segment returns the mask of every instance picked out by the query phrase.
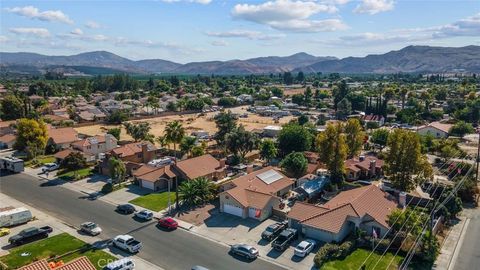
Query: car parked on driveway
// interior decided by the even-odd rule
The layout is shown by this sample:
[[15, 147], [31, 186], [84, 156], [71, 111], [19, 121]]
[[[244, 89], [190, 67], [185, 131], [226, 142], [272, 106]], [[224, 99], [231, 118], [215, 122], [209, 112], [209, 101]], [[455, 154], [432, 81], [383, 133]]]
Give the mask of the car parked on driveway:
[[102, 229], [96, 224], [92, 222], [85, 222], [80, 225], [80, 231], [84, 232], [92, 236], [94, 236], [99, 235], [102, 231]]
[[153, 216], [153, 212], [149, 210], [142, 210], [138, 212], [137, 212], [134, 214], [135, 216], [136, 217], [143, 220], [152, 220]]
[[298, 237], [297, 230], [292, 228], [287, 228], [280, 233], [277, 238], [273, 241], [271, 245], [274, 249], [278, 251], [282, 251], [286, 250], [291, 243]]
[[130, 204], [120, 204], [122, 205], [118, 205], [116, 209], [117, 212], [125, 214], [130, 214], [135, 212], [136, 210], [134, 206]]
[[53, 171], [59, 169], [59, 164], [55, 163], [45, 163], [43, 167], [42, 168], [42, 172], [44, 173]]
[[307, 256], [313, 249], [316, 245], [316, 241], [315, 241], [311, 239], [306, 239], [298, 244], [295, 248], [294, 253], [295, 256], [302, 257], [302, 258]]
[[258, 250], [254, 247], [246, 244], [234, 244], [236, 245], [232, 245], [230, 251], [232, 254], [236, 254], [247, 258], [252, 260], [257, 258], [259, 254]]
[[158, 220], [158, 226], [168, 229], [173, 230], [178, 228], [178, 222], [173, 219], [174, 218], [168, 217], [163, 217]]
[[287, 227], [288, 223], [287, 221], [282, 221], [284, 222], [279, 222], [272, 224], [265, 228], [261, 235], [262, 239], [270, 241], [274, 239], [278, 234]]

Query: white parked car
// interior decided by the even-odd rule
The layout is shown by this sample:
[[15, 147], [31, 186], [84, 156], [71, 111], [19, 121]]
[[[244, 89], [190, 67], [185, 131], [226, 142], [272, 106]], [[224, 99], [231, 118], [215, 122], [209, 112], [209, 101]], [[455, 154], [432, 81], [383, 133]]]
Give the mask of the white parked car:
[[136, 212], [134, 215], [138, 218], [145, 220], [152, 220], [153, 216], [153, 212], [148, 210], [141, 210], [143, 211]]
[[42, 168], [42, 172], [45, 173], [45, 172], [49, 172], [59, 169], [59, 165], [56, 163], [46, 163]]
[[128, 258], [124, 258], [110, 263], [103, 269], [107, 270], [133, 270], [135, 267], [135, 265], [132, 259]]
[[96, 224], [92, 222], [85, 222], [80, 225], [80, 230], [90, 235], [94, 236], [99, 235], [102, 231], [102, 229]]
[[315, 241], [311, 239], [306, 239], [300, 243], [295, 247], [294, 254], [295, 255], [299, 257], [305, 257], [312, 251], [316, 244], [316, 241]]

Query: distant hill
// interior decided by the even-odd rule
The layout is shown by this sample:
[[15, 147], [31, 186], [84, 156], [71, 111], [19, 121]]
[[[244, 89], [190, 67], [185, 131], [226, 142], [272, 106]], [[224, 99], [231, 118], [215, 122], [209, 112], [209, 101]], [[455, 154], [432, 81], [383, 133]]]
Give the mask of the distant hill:
[[290, 71], [296, 72], [303, 71], [309, 73], [315, 72], [364, 73], [431, 72], [451, 72], [459, 71], [480, 72], [480, 46], [470, 46], [455, 48], [449, 47], [409, 46], [400, 50], [376, 55], [370, 55], [363, 57], [350, 57], [339, 59], [332, 57], [318, 57], [303, 52], [284, 57], [276, 56], [261, 57], [241, 60], [194, 62], [182, 64], [160, 59], [150, 59], [135, 61], [104, 51], [89, 52], [68, 56], [49, 56], [33, 53], [22, 52], [16, 53], [0, 52], [0, 69], [2, 73], [11, 72], [26, 74], [38, 74], [52, 68], [59, 70], [62, 66], [72, 74], [78, 73], [91, 75], [122, 72], [136, 74], [168, 73], [173, 74], [212, 74], [223, 75], [246, 74], [266, 74]]
[[455, 48], [449, 47], [411, 46], [399, 50], [377, 55], [369, 55], [365, 57], [349, 57], [338, 60], [324, 61], [313, 64], [308, 66], [295, 69], [294, 71], [315, 72], [324, 72], [329, 73], [333, 72], [346, 73], [394, 73], [403, 72], [407, 73], [418, 72], [448, 72], [457, 71], [480, 72], [480, 46], [470, 46]]

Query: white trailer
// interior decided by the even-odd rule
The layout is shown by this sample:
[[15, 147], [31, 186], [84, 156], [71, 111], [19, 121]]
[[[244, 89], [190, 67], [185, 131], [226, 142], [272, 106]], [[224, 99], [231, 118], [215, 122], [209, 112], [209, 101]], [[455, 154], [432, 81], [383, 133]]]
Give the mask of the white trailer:
[[0, 157], [0, 170], [5, 170], [16, 173], [23, 172], [24, 170], [24, 161], [21, 159], [15, 157], [7, 156], [3, 156], [5, 157]]
[[7, 210], [0, 212], [0, 227], [8, 227], [17, 225], [29, 222], [33, 217], [31, 211], [23, 207], [18, 208], [8, 209]]

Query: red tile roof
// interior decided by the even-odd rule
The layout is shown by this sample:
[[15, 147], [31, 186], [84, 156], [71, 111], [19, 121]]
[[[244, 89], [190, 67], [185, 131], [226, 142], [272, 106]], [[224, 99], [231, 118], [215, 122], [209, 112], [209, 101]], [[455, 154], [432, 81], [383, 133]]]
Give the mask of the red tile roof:
[[25, 266], [17, 269], [19, 270], [50, 270], [50, 268], [47, 261], [44, 259], [37, 261]]
[[449, 124], [438, 122], [433, 122], [429, 124], [428, 125], [419, 127], [418, 130], [425, 129], [423, 128], [431, 127], [437, 129], [446, 133], [449, 133], [450, 128], [454, 125], [450, 124]]
[[148, 151], [154, 151], [158, 149], [151, 143], [149, 142], [133, 142], [135, 143], [130, 143], [119, 147], [112, 150], [111, 151], [120, 157], [125, 157], [135, 155], [142, 152], [142, 144], [147, 144]]
[[177, 168], [186, 175], [189, 179], [193, 179], [211, 174], [218, 170], [222, 170], [225, 168], [219, 168], [220, 162], [212, 156], [210, 154], [206, 154], [201, 156], [188, 159], [177, 162], [176, 167]]
[[16, 140], [16, 136], [13, 134], [5, 134], [7, 135], [0, 136], [0, 142], [7, 143], [12, 142]]
[[134, 172], [133, 174], [136, 178], [147, 181], [152, 182], [154, 182], [158, 180], [162, 177], [172, 178], [176, 176], [171, 170], [170, 164], [162, 167], [156, 167], [148, 165], [143, 165]]
[[[86, 256], [82, 256], [82, 257], [77, 258], [61, 266], [54, 268], [56, 270], [96, 270], [95, 266], [94, 266]], [[20, 268], [17, 270], [51, 270], [51, 269], [48, 264], [47, 260], [43, 259], [41, 260], [40, 260]]]
[[349, 169], [353, 171], [357, 172], [361, 170], [369, 170], [371, 161], [375, 161], [375, 167], [378, 168], [382, 168], [384, 164], [384, 161], [374, 156], [364, 156], [363, 160], [361, 162], [360, 159], [356, 158], [349, 159], [345, 161], [345, 166]]
[[48, 130], [48, 134], [55, 144], [73, 143], [74, 142], [79, 140], [77, 131], [74, 128], [70, 127], [66, 127], [64, 128], [51, 128]]

